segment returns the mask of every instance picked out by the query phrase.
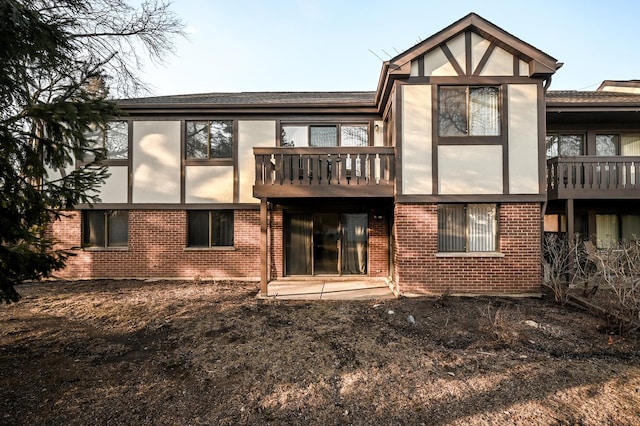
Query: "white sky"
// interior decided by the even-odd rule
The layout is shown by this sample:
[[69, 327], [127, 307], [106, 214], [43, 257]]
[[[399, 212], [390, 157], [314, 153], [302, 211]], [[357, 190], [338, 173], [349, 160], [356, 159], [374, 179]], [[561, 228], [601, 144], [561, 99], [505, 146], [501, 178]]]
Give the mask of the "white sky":
[[147, 65], [142, 77], [155, 88], [154, 94], [160, 95], [217, 92], [262, 91], [375, 91], [382, 62], [376, 55], [385, 60], [407, 49], [470, 13], [474, 12], [510, 33], [566, 64], [554, 76], [551, 89], [595, 90], [602, 80], [640, 79], [639, 17], [640, 2], [636, 0], [542, 0], [538, 1], [398, 0], [174, 0], [173, 10], [188, 24], [189, 40], [177, 39], [175, 56], [169, 58], [165, 66]]

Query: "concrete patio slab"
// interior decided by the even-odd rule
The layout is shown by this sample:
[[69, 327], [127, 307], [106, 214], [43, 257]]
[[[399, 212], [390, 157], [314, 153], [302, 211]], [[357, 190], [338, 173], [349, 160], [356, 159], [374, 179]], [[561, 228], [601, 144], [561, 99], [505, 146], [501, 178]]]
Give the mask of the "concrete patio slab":
[[385, 281], [373, 279], [367, 280], [359, 280], [329, 279], [327, 280], [291, 280], [273, 281], [268, 284], [267, 293], [267, 298], [272, 298], [282, 300], [368, 300], [387, 299], [396, 298]]

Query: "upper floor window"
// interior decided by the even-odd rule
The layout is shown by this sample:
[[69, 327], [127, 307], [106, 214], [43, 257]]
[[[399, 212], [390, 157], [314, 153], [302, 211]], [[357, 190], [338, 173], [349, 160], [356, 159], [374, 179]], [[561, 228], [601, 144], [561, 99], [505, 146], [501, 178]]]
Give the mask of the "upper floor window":
[[500, 136], [499, 88], [492, 86], [471, 87], [467, 86], [444, 86], [439, 88], [438, 118], [439, 122], [439, 136], [449, 137], [454, 136]]
[[[97, 128], [88, 134], [87, 138], [90, 142], [91, 149], [102, 151], [102, 157], [106, 160], [128, 160], [129, 134], [129, 129], [128, 122], [124, 121], [111, 121], [106, 124], [105, 128]], [[92, 162], [95, 158], [94, 153], [88, 153], [84, 155], [84, 162]]]
[[233, 157], [233, 120], [211, 120], [207, 121], [186, 121], [186, 134], [185, 138], [186, 144], [186, 159], [213, 159], [220, 158], [227, 159]]
[[560, 156], [577, 156], [584, 155], [584, 135], [580, 134], [548, 134], [546, 137], [546, 157], [549, 158]]
[[439, 204], [438, 209], [438, 251], [443, 252], [493, 252], [498, 250], [498, 217], [496, 204]]
[[83, 212], [83, 246], [88, 247], [127, 247], [128, 243], [128, 211], [124, 210], [87, 210]]
[[618, 155], [627, 156], [640, 156], [640, 134], [596, 134], [596, 156], [614, 156]]
[[308, 125], [304, 124], [287, 124], [281, 126], [281, 145], [293, 147], [307, 147], [305, 146], [318, 147], [353, 146], [369, 146], [368, 124], [312, 124]]

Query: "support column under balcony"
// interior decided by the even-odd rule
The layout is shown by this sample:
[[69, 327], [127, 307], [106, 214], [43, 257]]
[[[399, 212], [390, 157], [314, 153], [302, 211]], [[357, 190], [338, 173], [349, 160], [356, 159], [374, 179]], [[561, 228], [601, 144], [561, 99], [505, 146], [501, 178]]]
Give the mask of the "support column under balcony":
[[266, 198], [261, 198], [260, 205], [260, 290], [261, 296], [265, 297], [267, 296], [268, 274], [268, 255], [267, 244], [268, 240], [267, 235], [267, 208], [268, 206]]
[[567, 226], [567, 230], [568, 242], [571, 244], [575, 243], [575, 219], [574, 204], [574, 200], [570, 198], [566, 200], [566, 208]]

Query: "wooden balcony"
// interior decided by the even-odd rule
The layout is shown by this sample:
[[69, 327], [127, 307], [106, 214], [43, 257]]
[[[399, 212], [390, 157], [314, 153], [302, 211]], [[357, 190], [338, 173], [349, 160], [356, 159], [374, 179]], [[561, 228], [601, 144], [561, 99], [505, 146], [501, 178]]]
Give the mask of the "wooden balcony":
[[555, 157], [547, 160], [547, 194], [549, 199], [640, 199], [640, 156], [618, 156], [612, 157], [590, 156], [579, 156], [577, 157]]
[[274, 147], [272, 148], [254, 148], [256, 180], [253, 191], [254, 197], [261, 198], [339, 197], [393, 197], [395, 185], [395, 152], [393, 147]]

